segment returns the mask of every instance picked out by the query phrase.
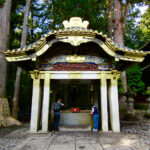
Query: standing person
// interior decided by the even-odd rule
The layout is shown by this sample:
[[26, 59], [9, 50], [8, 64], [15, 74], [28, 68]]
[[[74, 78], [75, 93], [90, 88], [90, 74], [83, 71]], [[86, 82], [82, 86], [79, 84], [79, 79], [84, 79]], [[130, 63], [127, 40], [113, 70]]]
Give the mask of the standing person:
[[63, 105], [64, 107], [64, 104], [60, 102], [63, 100], [59, 98], [57, 102], [56, 103], [55, 102], [53, 106], [54, 116], [53, 129], [54, 134], [55, 132], [59, 132], [59, 127], [58, 129], [60, 117], [60, 110]]
[[92, 105], [91, 106], [92, 109], [91, 114], [93, 117], [94, 128], [93, 131], [96, 132], [98, 131], [99, 121], [99, 117], [98, 108], [96, 106]]

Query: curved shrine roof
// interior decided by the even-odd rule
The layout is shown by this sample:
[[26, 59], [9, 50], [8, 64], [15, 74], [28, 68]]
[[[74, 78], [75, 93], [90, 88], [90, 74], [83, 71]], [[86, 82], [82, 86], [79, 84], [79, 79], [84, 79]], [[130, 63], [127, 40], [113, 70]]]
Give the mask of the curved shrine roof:
[[72, 45], [73, 46], [78, 46], [83, 43], [93, 42], [98, 44], [109, 56], [114, 57], [115, 62], [120, 62], [124, 61], [129, 63], [130, 65], [132, 61], [133, 63], [142, 62], [147, 54], [150, 54], [150, 51], [136, 50], [131, 49], [126, 47], [123, 47], [115, 43], [109, 38], [101, 32], [87, 28], [88, 24], [88, 21], [82, 21], [82, 19], [78, 17], [74, 17], [70, 18], [70, 21], [64, 21], [63, 23], [65, 28], [63, 29], [55, 30], [48, 33], [44, 35], [36, 42], [26, 46], [11, 50], [7, 50], [6, 52], [2, 52], [5, 54], [6, 58], [9, 62], [20, 62], [29, 60], [34, 61], [36, 61], [37, 57], [38, 57], [45, 53], [54, 43], [61, 42], [68, 43]]

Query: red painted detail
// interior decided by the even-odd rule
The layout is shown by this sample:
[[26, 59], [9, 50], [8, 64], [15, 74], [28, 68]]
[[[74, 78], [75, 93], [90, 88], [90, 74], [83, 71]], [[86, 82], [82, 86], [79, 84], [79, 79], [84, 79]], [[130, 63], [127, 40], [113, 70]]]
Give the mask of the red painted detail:
[[99, 69], [98, 70], [98, 65], [89, 63], [58, 63], [52, 66], [52, 71], [98, 71]]
[[71, 108], [71, 112], [79, 112], [81, 110], [78, 108]]

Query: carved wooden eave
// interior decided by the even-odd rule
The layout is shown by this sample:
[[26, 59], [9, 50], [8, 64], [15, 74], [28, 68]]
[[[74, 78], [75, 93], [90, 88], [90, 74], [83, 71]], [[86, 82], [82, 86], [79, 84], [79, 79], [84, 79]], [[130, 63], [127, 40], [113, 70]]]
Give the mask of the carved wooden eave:
[[150, 39], [144, 46], [139, 49], [142, 50], [142, 49], [147, 52], [148, 52], [148, 54], [145, 58], [143, 62], [141, 64], [142, 70], [144, 74], [142, 75], [148, 79], [146, 80], [149, 80], [149, 76], [148, 76], [150, 69], [150, 52], [149, 54], [150, 48]]
[[48, 33], [44, 35], [41, 39], [36, 42], [21, 48], [10, 50], [5, 51], [7, 52], [3, 52], [5, 55], [7, 60], [10, 62], [27, 61], [27, 60], [36, 61], [37, 57], [38, 57], [45, 53], [54, 43], [59, 42], [69, 43], [74, 46], [78, 46], [83, 43], [93, 42], [98, 44], [109, 56], [114, 57], [115, 61], [119, 61], [138, 62], [142, 62], [147, 54], [150, 54], [150, 51], [144, 52], [146, 51], [138, 50], [134, 50], [126, 47], [122, 47], [119, 45], [115, 43], [109, 38], [101, 32], [100, 32], [90, 29], [87, 28], [88, 23], [89, 22], [85, 21], [82, 22], [81, 18], [77, 17], [72, 17], [68, 23], [68, 21], [64, 21], [63, 23], [65, 27], [64, 29], [55, 30]]

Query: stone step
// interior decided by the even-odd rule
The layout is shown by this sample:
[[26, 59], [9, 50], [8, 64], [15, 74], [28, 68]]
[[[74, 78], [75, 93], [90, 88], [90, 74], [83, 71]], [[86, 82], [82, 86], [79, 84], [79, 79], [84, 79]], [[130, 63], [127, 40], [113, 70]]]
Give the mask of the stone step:
[[87, 125], [70, 125], [68, 126], [59, 126], [59, 130], [62, 131], [91, 131], [91, 126]]

